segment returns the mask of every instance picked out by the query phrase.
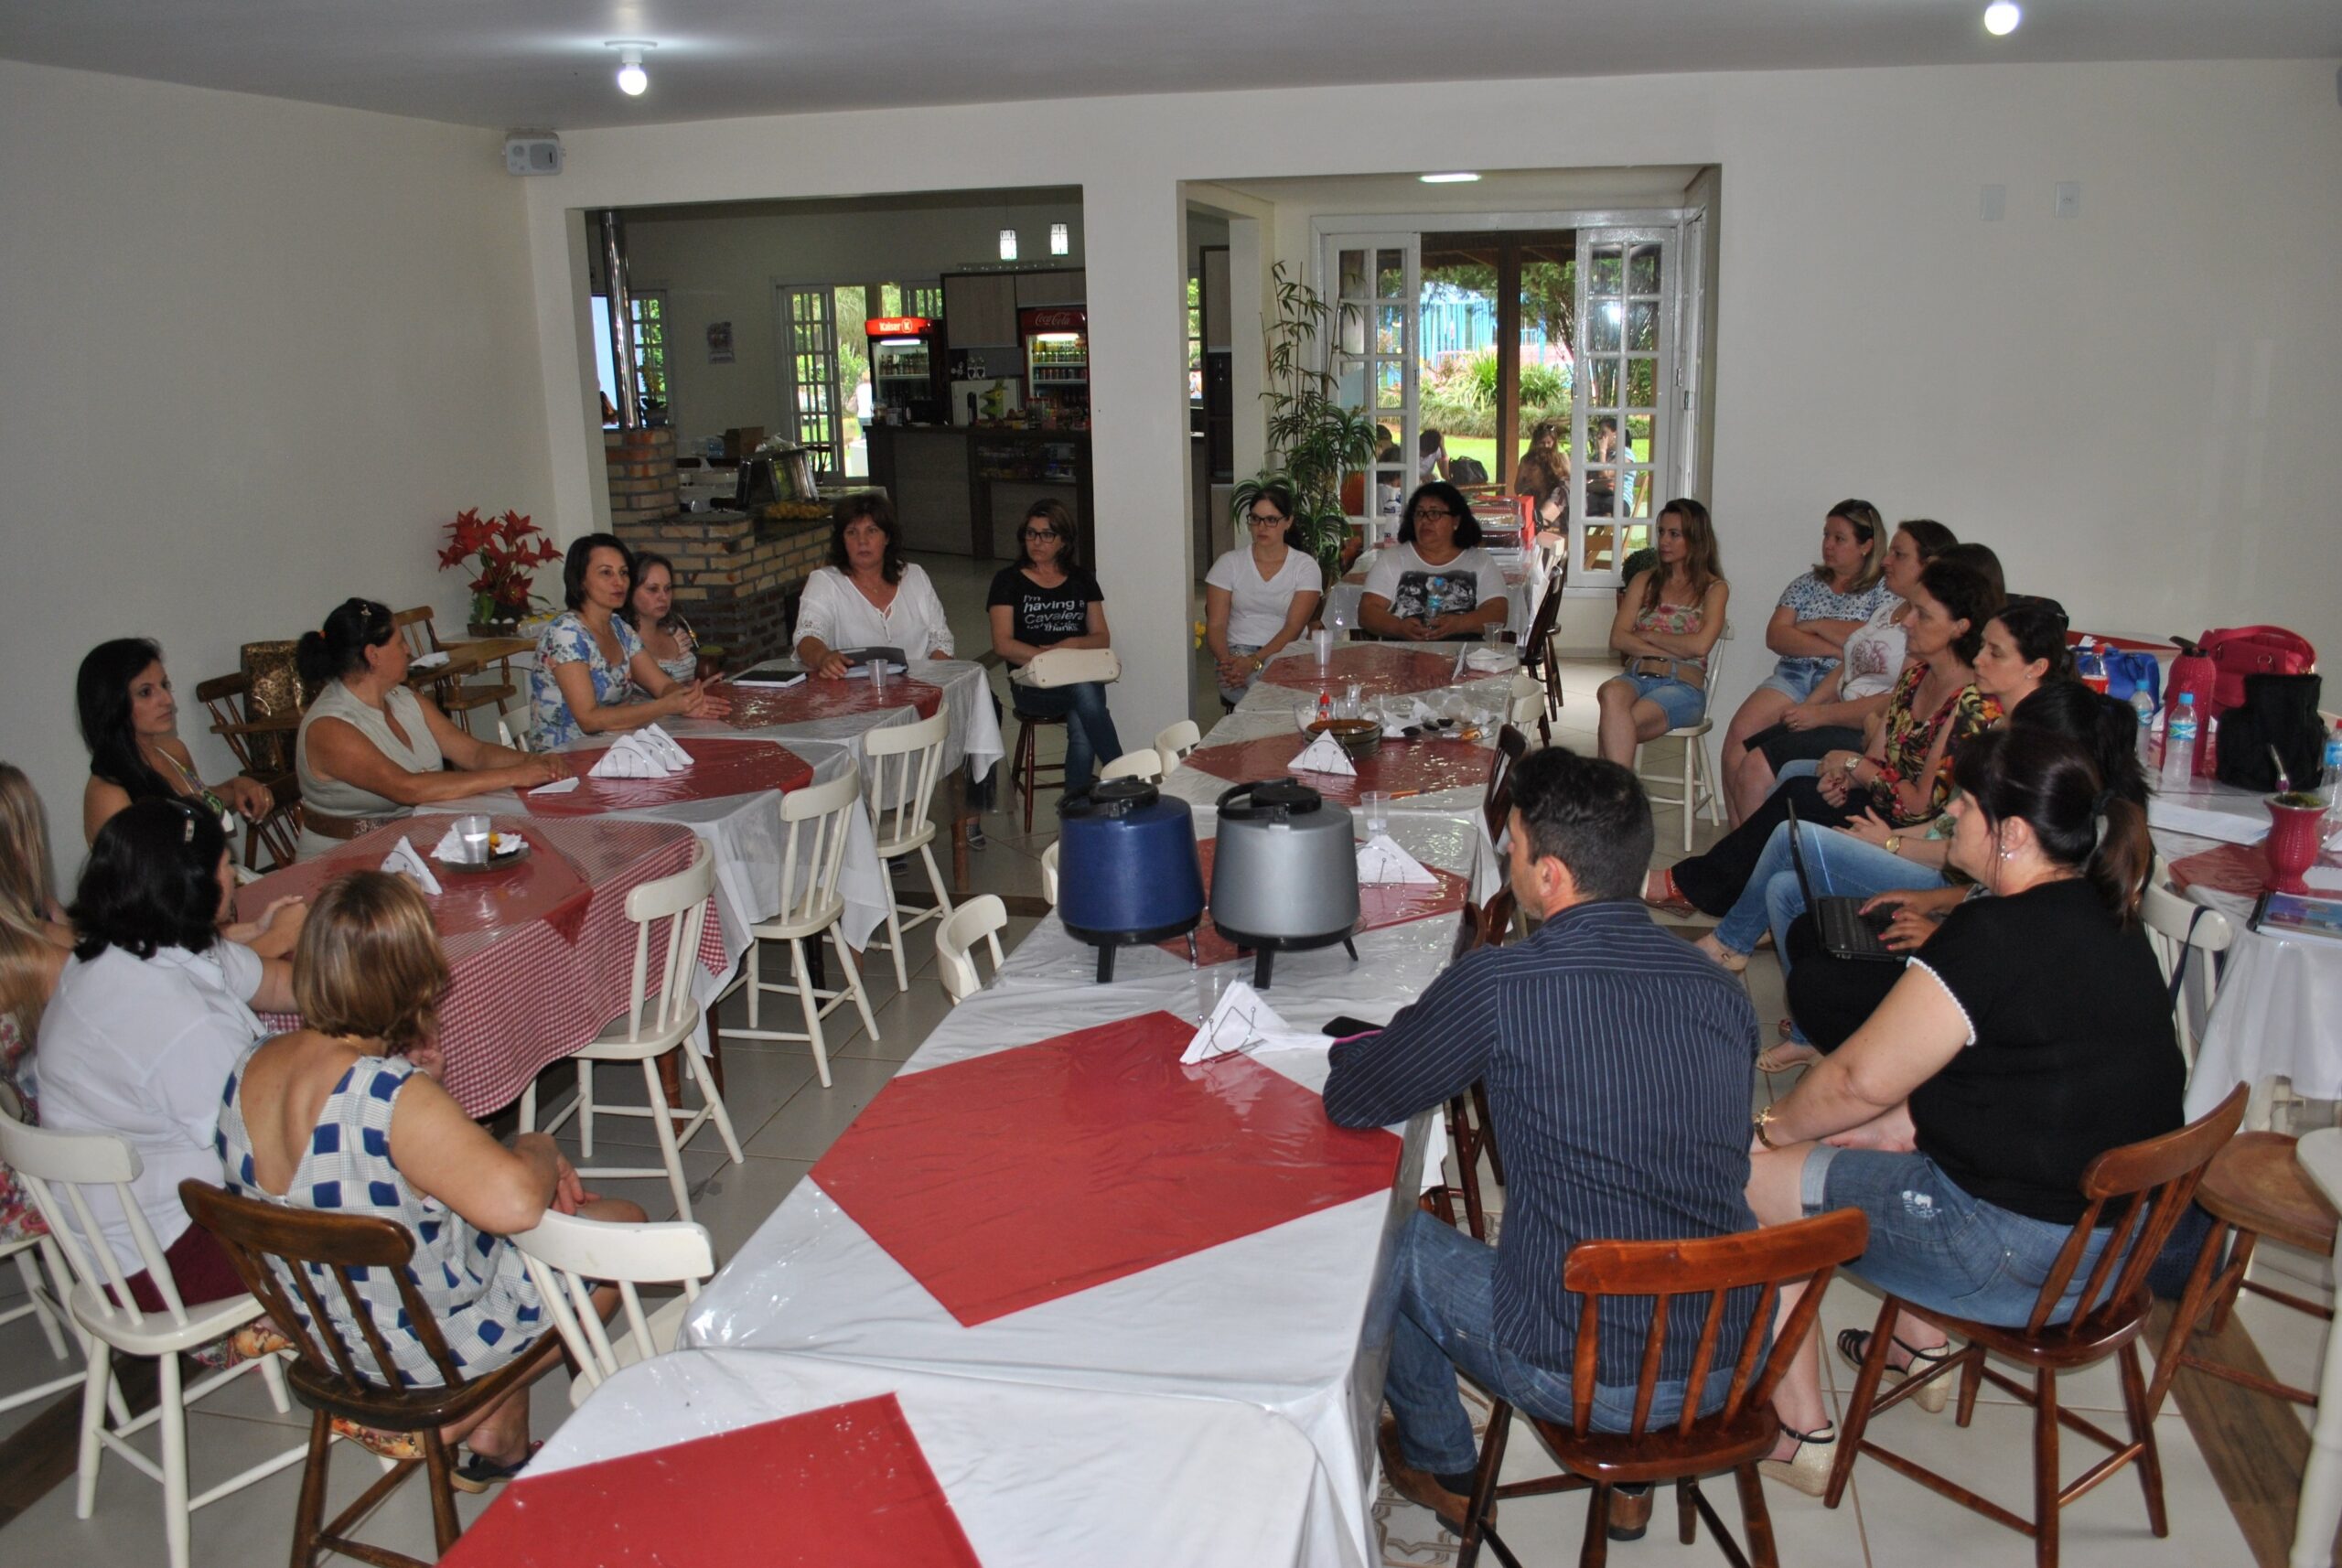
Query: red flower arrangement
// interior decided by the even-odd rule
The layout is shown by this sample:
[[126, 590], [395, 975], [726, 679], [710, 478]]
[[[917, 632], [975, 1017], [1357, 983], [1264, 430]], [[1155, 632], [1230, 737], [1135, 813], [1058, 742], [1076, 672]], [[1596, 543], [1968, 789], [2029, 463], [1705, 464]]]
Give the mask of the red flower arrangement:
[[529, 517], [509, 510], [499, 518], [483, 520], [476, 508], [463, 511], [446, 527], [450, 542], [437, 553], [442, 572], [477, 559], [478, 573], [469, 585], [474, 595], [470, 618], [478, 623], [525, 618], [532, 608], [546, 603], [532, 593], [533, 568], [561, 558], [561, 553]]

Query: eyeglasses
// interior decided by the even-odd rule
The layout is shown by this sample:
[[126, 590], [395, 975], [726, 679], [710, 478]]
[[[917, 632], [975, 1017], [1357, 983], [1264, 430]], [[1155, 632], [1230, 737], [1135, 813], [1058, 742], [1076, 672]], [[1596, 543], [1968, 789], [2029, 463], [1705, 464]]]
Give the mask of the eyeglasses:
[[1060, 539], [1061, 535], [1052, 529], [1028, 529], [1021, 530], [1021, 538], [1026, 541], [1053, 541]]
[[1416, 521], [1433, 521], [1455, 518], [1457, 514], [1445, 507], [1423, 505], [1417, 507], [1413, 515]]
[[1267, 514], [1250, 513], [1247, 517], [1248, 522], [1255, 526], [1269, 525], [1284, 525], [1288, 520], [1284, 517], [1274, 513]]

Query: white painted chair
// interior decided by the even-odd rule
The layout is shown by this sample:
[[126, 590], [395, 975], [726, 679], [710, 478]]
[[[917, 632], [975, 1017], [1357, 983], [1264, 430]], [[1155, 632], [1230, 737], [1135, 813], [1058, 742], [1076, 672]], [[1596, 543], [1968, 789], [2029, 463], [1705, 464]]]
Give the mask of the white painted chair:
[[[2295, 1530], [2289, 1557], [2290, 1568], [2329, 1568], [2337, 1528], [2342, 1525], [2342, 1314], [2337, 1314], [2328, 1329], [2309, 1455], [2301, 1481]], [[2342, 1129], [2326, 1128], [2304, 1134], [2296, 1145], [2296, 1158], [2327, 1203], [2342, 1208]], [[2337, 1259], [2342, 1261], [2342, 1241], [2337, 1242]]]
[[505, 714], [500, 712], [496, 721], [496, 737], [498, 744], [510, 749], [525, 752], [532, 750], [525, 722], [516, 729]]
[[936, 907], [902, 918], [890, 875], [886, 879], [887, 936], [883, 944], [874, 937], [871, 947], [886, 946], [892, 957], [899, 991], [908, 989], [902, 931], [930, 919], [940, 920], [953, 910], [943, 879], [931, 848], [938, 831], [929, 815], [948, 729], [949, 714], [940, 709], [931, 718], [909, 725], [883, 727], [867, 733], [864, 747], [872, 768], [869, 799], [879, 860], [886, 864], [917, 853], [925, 867]]
[[948, 999], [956, 1004], [981, 988], [983, 983], [972, 953], [979, 938], [988, 949], [993, 971], [996, 975], [1004, 957], [996, 935], [1008, 919], [1004, 905], [999, 897], [988, 894], [971, 898], [940, 925], [935, 939], [938, 959], [938, 974]]
[[1660, 738], [1679, 741], [1681, 747], [1681, 777], [1655, 780], [1642, 773], [1643, 745], [1637, 745], [1632, 769], [1647, 782], [1674, 783], [1681, 792], [1673, 796], [1647, 791], [1651, 806], [1677, 805], [1682, 809], [1681, 848], [1687, 854], [1692, 847], [1695, 813], [1703, 799], [1711, 823], [1721, 826], [1724, 820], [1720, 784], [1707, 741], [1714, 725], [1714, 695], [1720, 688], [1724, 646], [1734, 636], [1728, 622], [1710, 653], [1705, 688], [1711, 699], [1696, 724], [1670, 729]]
[[[595, 1220], [547, 1211], [534, 1230], [513, 1236], [543, 1305], [575, 1367], [570, 1391], [572, 1406], [582, 1404], [604, 1380], [626, 1367], [667, 1352], [676, 1347], [683, 1319], [715, 1265], [711, 1237], [703, 1226], [691, 1222], [618, 1223]], [[617, 1284], [624, 1326], [615, 1343], [592, 1298], [596, 1284]], [[683, 1294], [646, 1316], [637, 1286], [680, 1283]]]
[[1106, 765], [1100, 772], [1100, 781], [1128, 778], [1140, 779], [1151, 782], [1159, 782], [1164, 775], [1164, 767], [1156, 749], [1150, 747], [1141, 747], [1124, 753]]
[[[788, 832], [782, 861], [782, 910], [775, 918], [755, 925], [745, 973], [725, 993], [747, 988], [749, 1006], [749, 1026], [725, 1031], [736, 1037], [808, 1043], [823, 1088], [833, 1085], [822, 1021], [850, 996], [872, 1041], [880, 1039], [853, 955], [839, 928], [845, 906], [837, 886], [851, 813], [863, 810], [859, 768], [849, 768], [841, 778], [784, 794], [780, 812]], [[807, 1026], [802, 1033], [760, 1027], [761, 997], [766, 992], [796, 993]], [[844, 983], [835, 991], [814, 986], [804, 944], [832, 937]], [[793, 983], [764, 983], [760, 972], [760, 944], [766, 940], [789, 943], [793, 969]]]
[[[627, 915], [638, 927], [628, 1010], [576, 1052], [577, 1090], [574, 1099], [543, 1128], [553, 1133], [574, 1113], [578, 1120], [581, 1159], [592, 1159], [596, 1115], [649, 1118], [662, 1157], [660, 1166], [580, 1166], [580, 1176], [610, 1179], [666, 1178], [674, 1197], [679, 1219], [692, 1219], [681, 1149], [712, 1121], [734, 1165], [745, 1157], [707, 1062], [691, 1044], [702, 1012], [691, 991], [708, 902], [714, 887], [714, 854], [704, 842], [695, 843], [693, 863], [682, 872], [637, 886], [627, 895]], [[593, 1091], [596, 1063], [639, 1063], [649, 1097], [641, 1107], [596, 1103]], [[704, 1103], [695, 1112], [668, 1105], [659, 1081], [658, 1060], [680, 1047], [683, 1071], [698, 1088]], [[537, 1131], [535, 1086], [523, 1092], [519, 1120], [521, 1131]]]
[[[2175, 1026], [2185, 1058], [2192, 1065], [2197, 1048], [2192, 1019], [2199, 1012], [2208, 1015], [2218, 985], [2216, 954], [2228, 950], [2234, 940], [2234, 927], [2224, 914], [2194, 903], [2163, 884], [2163, 866], [2159, 861], [2144, 889], [2140, 913], [2166, 982], [2185, 965], [2185, 976], [2174, 1001]], [[2191, 996], [2201, 996], [2200, 1009], [2191, 1003]]]
[[1058, 902], [1058, 873], [1059, 843], [1053, 841], [1044, 851], [1040, 858], [1043, 892], [1047, 902], [1053, 908]]
[[1200, 746], [1202, 736], [1198, 726], [1193, 719], [1182, 719], [1160, 731], [1155, 739], [1155, 746], [1166, 775], [1174, 770], [1193, 751]]
[[[24, 1285], [27, 1299], [22, 1305], [0, 1313], [0, 1326], [30, 1316], [36, 1318], [55, 1360], [70, 1361], [70, 1352], [60, 1326], [71, 1322], [61, 1305], [70, 1294], [69, 1277], [64, 1261], [54, 1241], [45, 1236], [32, 1236], [0, 1244], [0, 1259], [13, 1259]], [[84, 1373], [77, 1369], [0, 1397], [0, 1412], [49, 1398], [81, 1381]], [[76, 1339], [83, 1337], [77, 1326]]]
[[[186, 1407], [257, 1369], [279, 1413], [289, 1412], [281, 1356], [266, 1355], [183, 1383], [178, 1354], [219, 1338], [261, 1317], [264, 1308], [249, 1294], [190, 1307], [182, 1303], [167, 1261], [129, 1187], [143, 1169], [135, 1151], [114, 1136], [34, 1128], [0, 1116], [0, 1158], [22, 1177], [74, 1280], [66, 1305], [85, 1338], [87, 1360], [80, 1434], [76, 1517], [86, 1520], [92, 1515], [101, 1459], [109, 1449], [163, 1487], [167, 1560], [171, 1568], [188, 1568], [192, 1512], [303, 1460], [307, 1444], [296, 1444], [197, 1495], [190, 1495]], [[145, 1268], [166, 1306], [160, 1313], [143, 1311], [130, 1295], [124, 1272], [103, 1235], [86, 1188], [105, 1189], [96, 1205], [118, 1205], [127, 1218]], [[129, 1419], [114, 1385], [111, 1358], [115, 1352], [156, 1360], [161, 1391], [155, 1409]], [[127, 1440], [151, 1425], [159, 1431], [159, 1463]]]
[[1520, 671], [1513, 675], [1509, 691], [1507, 721], [1525, 732], [1547, 718], [1546, 687], [1538, 675]]

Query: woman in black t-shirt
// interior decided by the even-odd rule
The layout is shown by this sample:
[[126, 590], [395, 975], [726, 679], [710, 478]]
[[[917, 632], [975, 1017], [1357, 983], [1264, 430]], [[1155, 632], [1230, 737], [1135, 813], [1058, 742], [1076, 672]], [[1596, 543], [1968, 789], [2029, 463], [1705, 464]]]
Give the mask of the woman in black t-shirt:
[[[1867, 1023], [1758, 1118], [1748, 1198], [1761, 1223], [1778, 1224], [1846, 1206], [1863, 1208], [1871, 1225], [1869, 1246], [1852, 1272], [1921, 1308], [1996, 1325], [2025, 1323], [2060, 1249], [2086, 1208], [2079, 1178], [2099, 1155], [2180, 1127], [2185, 1074], [2162, 979], [2136, 912], [2151, 855], [2143, 810], [2107, 789], [2088, 749], [2061, 735], [2029, 728], [1991, 732], [1971, 740], [1956, 759], [1950, 863], [1993, 894], [1956, 908]], [[1804, 1347], [1774, 1397], [1785, 1431], [1768, 1471], [1817, 1496], [1824, 1487], [1837, 1441], [1821, 1394], [1816, 1350]], [[1948, 1353], [1942, 1331], [1917, 1315], [1903, 1316], [1887, 1362], [1892, 1372], [1923, 1371]], [[2095, 1261], [2094, 1249], [2078, 1270], [2058, 1317], [2068, 1316]], [[1914, 1397], [1925, 1409], [1941, 1410], [1950, 1382], [1939, 1379]], [[1854, 1329], [1840, 1336], [1841, 1353], [1859, 1362], [1869, 1337]]]
[[[1107, 649], [1112, 645], [1101, 591], [1094, 576], [1078, 566], [1073, 515], [1065, 504], [1053, 499], [1034, 502], [1022, 522], [1020, 553], [1015, 564], [995, 575], [987, 599], [994, 650], [1010, 665], [1020, 668], [1048, 648]], [[1113, 759], [1123, 753], [1101, 682], [1085, 682], [1046, 689], [1012, 684], [1013, 702], [1019, 716], [1067, 719], [1064, 798], [1071, 800], [1086, 794], [1093, 785], [1097, 758]]]

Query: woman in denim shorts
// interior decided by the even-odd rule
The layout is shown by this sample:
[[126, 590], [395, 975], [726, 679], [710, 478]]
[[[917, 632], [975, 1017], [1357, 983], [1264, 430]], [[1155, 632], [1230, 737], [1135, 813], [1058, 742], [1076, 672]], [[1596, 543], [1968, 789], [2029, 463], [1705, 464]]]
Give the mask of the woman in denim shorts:
[[1697, 721], [1706, 707], [1707, 664], [1711, 651], [1724, 628], [1729, 588], [1721, 573], [1720, 558], [1707, 509], [1696, 500], [1681, 499], [1668, 502], [1656, 521], [1657, 563], [1629, 583], [1620, 601], [1608, 645], [1628, 659], [1626, 671], [1599, 687], [1599, 754], [1606, 759], [1629, 767], [1636, 746]]
[[[1896, 1375], [1924, 1373], [1950, 1355], [1945, 1335], [1923, 1312], [2008, 1326], [2027, 1321], [2060, 1249], [2087, 1208], [2079, 1181], [2099, 1155], [2180, 1127], [2185, 1074], [2161, 975], [2136, 912], [2151, 856], [2143, 811], [2109, 787], [2089, 748], [2060, 733], [2025, 727], [1983, 734], [1959, 753], [1950, 863], [1994, 895], [1961, 905], [1921, 948], [1869, 1022], [1757, 1118], [1748, 1200], [1763, 1225], [1846, 1208], [1862, 1209], [1871, 1227], [1866, 1249], [1851, 1272], [1920, 1309], [1897, 1320], [1886, 1365]], [[1835, 1458], [1836, 1434], [1821, 1395], [1817, 1347], [1802, 1347], [1774, 1398], [1785, 1431], [1767, 1471], [1819, 1496]], [[1939, 1378], [1913, 1397], [1924, 1411], [1943, 1409], [1950, 1380]], [[1870, 1335], [1851, 1329], [1839, 1336], [1839, 1353], [1859, 1364]], [[2055, 1316], [2069, 1317], [2094, 1261], [2094, 1247]]]

